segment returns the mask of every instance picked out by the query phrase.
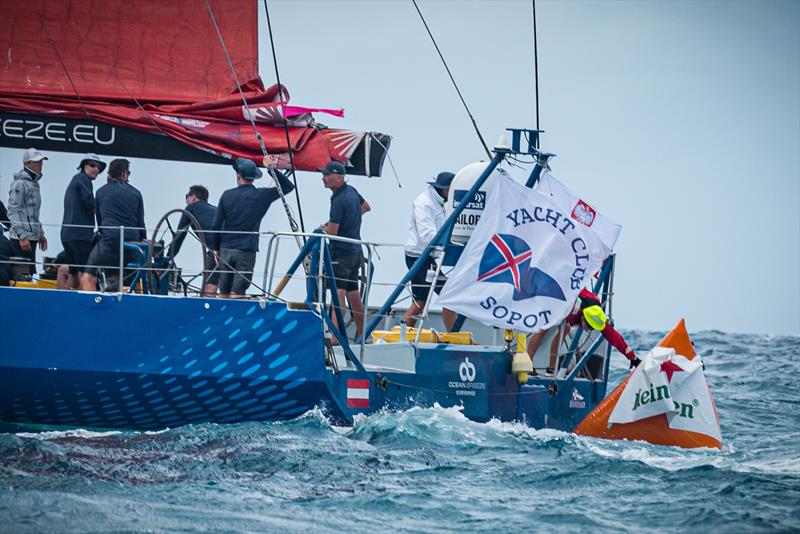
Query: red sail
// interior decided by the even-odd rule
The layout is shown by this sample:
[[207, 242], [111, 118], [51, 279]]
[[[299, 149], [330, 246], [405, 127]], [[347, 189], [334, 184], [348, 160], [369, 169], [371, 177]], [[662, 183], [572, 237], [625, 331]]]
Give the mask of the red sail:
[[[288, 107], [289, 117], [283, 115], [289, 95], [285, 87], [281, 96], [276, 85], [265, 90], [258, 75], [257, 2], [253, 0], [208, 0], [250, 108], [245, 108], [204, 0], [34, 0], [28, 1], [0, 0], [0, 43], [4, 52], [0, 73], [0, 145], [20, 147], [35, 144], [40, 139], [50, 150], [126, 154], [125, 146], [76, 144], [69, 134], [47, 138], [48, 127], [26, 129], [25, 120], [31, 116], [83, 120], [175, 139], [202, 151], [225, 159], [246, 157], [262, 163], [262, 152], [250, 118], [254, 120], [268, 152], [277, 157], [279, 167], [289, 167], [289, 150], [293, 153], [298, 170], [315, 170], [332, 159], [350, 164], [353, 174], [379, 175], [390, 138], [381, 134], [328, 129], [318, 126], [307, 108]], [[288, 144], [283, 125], [290, 124]]]

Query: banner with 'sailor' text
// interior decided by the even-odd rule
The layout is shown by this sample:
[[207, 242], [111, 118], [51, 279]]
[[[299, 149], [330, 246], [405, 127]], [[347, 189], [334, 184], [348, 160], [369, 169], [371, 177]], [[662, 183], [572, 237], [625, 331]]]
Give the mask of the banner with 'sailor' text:
[[[602, 217], [587, 203], [576, 197], [573, 205], [568, 205], [569, 199], [564, 193], [558, 197], [524, 187], [508, 177], [501, 177], [488, 197], [484, 212], [441, 293], [438, 304], [487, 325], [533, 332], [549, 328], [562, 320], [568, 315], [579, 292], [610, 253], [620, 227]], [[570, 191], [550, 178], [565, 191]], [[602, 236], [613, 235], [611, 240]]]

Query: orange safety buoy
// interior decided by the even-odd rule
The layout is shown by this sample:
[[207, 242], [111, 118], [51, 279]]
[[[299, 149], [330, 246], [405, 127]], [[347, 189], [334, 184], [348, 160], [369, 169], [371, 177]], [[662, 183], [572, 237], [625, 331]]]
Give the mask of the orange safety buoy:
[[[609, 428], [608, 424], [609, 418], [632, 374], [631, 373], [591, 412], [573, 429], [576, 434], [607, 439], [615, 439], [640, 440], [655, 444], [688, 448], [722, 448], [722, 443], [713, 437], [695, 432], [670, 428], [665, 414], [661, 414], [629, 423], [614, 424]], [[697, 356], [686, 328], [685, 322], [682, 318], [679, 323], [659, 342], [658, 346], [674, 349], [679, 354], [690, 360]], [[718, 424], [719, 418], [710, 390], [709, 393]]]

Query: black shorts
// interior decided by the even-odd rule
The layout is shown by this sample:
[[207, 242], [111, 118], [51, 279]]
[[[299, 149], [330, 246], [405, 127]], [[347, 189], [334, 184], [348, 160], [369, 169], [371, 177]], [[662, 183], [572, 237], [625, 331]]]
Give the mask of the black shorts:
[[205, 270], [206, 281], [204, 282], [207, 284], [219, 285], [220, 273], [219, 271], [221, 270], [218, 265], [215, 257], [212, 251], [208, 251], [206, 255]]
[[221, 249], [220, 254], [221, 260], [218, 268], [221, 272], [219, 278], [219, 292], [224, 295], [227, 294], [245, 295], [247, 289], [251, 283], [256, 257], [256, 251], [244, 251], [236, 249]]
[[[412, 286], [412, 294], [415, 301], [427, 301], [432, 283], [426, 280], [428, 271], [435, 270], [435, 265], [432, 257], [429, 255], [424, 264], [411, 280]], [[446, 281], [444, 277], [440, 275], [434, 288], [434, 292], [438, 295]], [[419, 258], [406, 254], [405, 259], [407, 267], [410, 269]]]
[[361, 251], [356, 252], [331, 252], [331, 257], [335, 281], [337, 289], [348, 291], [355, 291], [359, 289], [359, 274], [363, 259]]
[[[118, 276], [120, 256], [119, 253], [119, 242], [104, 240], [100, 240], [94, 246], [86, 262], [87, 267], [83, 271], [96, 277], [100, 276], [102, 270], [109, 276]], [[123, 256], [123, 265], [127, 265], [138, 260], [137, 255], [133, 250], [125, 249]], [[129, 280], [135, 272], [135, 270], [125, 269], [123, 275], [125, 280]]]
[[31, 247], [31, 251], [29, 252], [22, 250], [19, 240], [15, 239], [9, 239], [12, 249], [12, 256], [25, 258], [30, 261], [28, 269], [31, 275], [36, 274], [36, 252], [38, 241], [29, 240]]
[[70, 240], [62, 242], [64, 249], [64, 263], [69, 264], [69, 273], [74, 274], [79, 272], [83, 272], [88, 264], [88, 260], [93, 248], [91, 241], [79, 240]]

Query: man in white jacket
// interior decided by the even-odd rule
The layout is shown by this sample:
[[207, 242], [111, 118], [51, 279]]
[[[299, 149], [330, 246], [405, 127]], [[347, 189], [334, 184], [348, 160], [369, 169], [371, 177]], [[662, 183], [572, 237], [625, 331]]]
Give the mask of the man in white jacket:
[[[450, 185], [454, 177], [453, 172], [441, 172], [415, 200], [412, 209], [412, 215], [409, 226], [409, 236], [405, 244], [405, 258], [408, 268], [412, 267], [446, 220], [445, 203], [448, 198]], [[429, 254], [425, 264], [412, 279], [412, 303], [404, 315], [404, 320], [407, 325], [414, 326], [426, 303], [432, 284], [425, 279], [429, 269], [435, 269], [433, 256]], [[456, 315], [452, 310], [442, 309], [442, 315], [445, 326], [448, 330], [452, 328]], [[438, 294], [444, 284], [444, 278], [440, 277], [436, 280], [434, 291]]]

